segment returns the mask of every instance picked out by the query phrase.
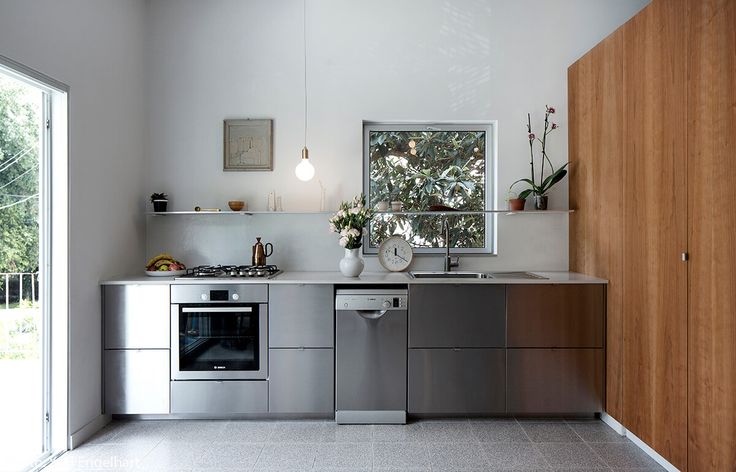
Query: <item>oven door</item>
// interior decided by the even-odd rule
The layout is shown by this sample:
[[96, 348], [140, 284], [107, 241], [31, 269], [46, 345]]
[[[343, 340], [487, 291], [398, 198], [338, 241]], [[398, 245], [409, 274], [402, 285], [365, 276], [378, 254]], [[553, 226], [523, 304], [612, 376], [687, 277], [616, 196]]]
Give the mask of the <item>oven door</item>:
[[266, 379], [268, 375], [267, 364], [267, 304], [212, 304], [175, 304], [171, 306], [172, 333], [171, 346], [171, 380], [254, 379]]

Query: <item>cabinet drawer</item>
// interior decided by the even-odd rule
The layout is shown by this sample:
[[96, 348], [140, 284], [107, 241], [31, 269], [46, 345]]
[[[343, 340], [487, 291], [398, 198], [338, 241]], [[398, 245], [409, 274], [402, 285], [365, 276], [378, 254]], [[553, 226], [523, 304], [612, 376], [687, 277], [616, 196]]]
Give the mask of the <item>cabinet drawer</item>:
[[291, 285], [271, 284], [269, 290], [269, 346], [281, 348], [307, 347], [322, 348], [332, 348], [334, 344], [334, 290], [332, 285], [309, 285], [297, 284]]
[[169, 370], [170, 350], [104, 350], [104, 390], [105, 414], [169, 414]]
[[463, 414], [501, 413], [505, 412], [505, 349], [409, 349], [409, 378], [408, 413]]
[[603, 285], [509, 285], [507, 289], [507, 313], [508, 335], [507, 341], [509, 347], [570, 347], [599, 348], [603, 346], [605, 307], [605, 289]]
[[104, 337], [104, 349], [168, 349], [170, 345], [170, 302], [168, 285], [105, 285], [103, 289]]
[[409, 310], [409, 348], [476, 347], [505, 347], [505, 287], [501, 285], [445, 285], [427, 284], [427, 285], [410, 285]]
[[268, 381], [171, 381], [171, 414], [200, 414], [220, 416], [255, 413], [264, 413], [268, 411]]
[[507, 397], [508, 409], [510, 413], [520, 413], [537, 414], [584, 413], [588, 414], [603, 411], [604, 354], [602, 349], [509, 349], [507, 355], [508, 382]]
[[270, 349], [269, 354], [269, 411], [276, 413], [320, 413], [334, 415], [334, 349]]

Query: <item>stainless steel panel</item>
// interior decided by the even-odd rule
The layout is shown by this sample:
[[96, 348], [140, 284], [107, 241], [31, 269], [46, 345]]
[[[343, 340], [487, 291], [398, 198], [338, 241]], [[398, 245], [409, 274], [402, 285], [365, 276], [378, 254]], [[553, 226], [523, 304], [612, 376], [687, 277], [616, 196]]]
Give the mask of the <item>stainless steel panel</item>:
[[[179, 315], [180, 305], [173, 303], [170, 307], [171, 328], [169, 333], [171, 345], [170, 355], [171, 359], [171, 367], [170, 378], [174, 380], [255, 380], [268, 378], [268, 305], [264, 304], [258, 305], [259, 309], [258, 315], [259, 323], [259, 349], [260, 369], [256, 371], [227, 371], [223, 370], [203, 371], [180, 371], [179, 334]], [[213, 310], [214, 307], [203, 307], [201, 311]]]
[[269, 291], [270, 326], [269, 335], [269, 346], [283, 348], [296, 347], [332, 348], [334, 344], [334, 290], [332, 285], [298, 285], [271, 285]]
[[335, 410], [334, 397], [334, 349], [269, 349], [269, 411], [276, 413], [323, 413], [333, 415]]
[[604, 373], [604, 349], [508, 349], [508, 383], [507, 396], [508, 412], [513, 413], [539, 414], [590, 413], [603, 411]]
[[405, 310], [388, 311], [379, 318], [362, 317], [358, 311], [348, 311], [336, 310], [336, 410], [406, 410], [407, 322], [407, 314]]
[[268, 381], [171, 381], [171, 414], [209, 414], [216, 415], [256, 413], [268, 412]]
[[169, 350], [104, 350], [104, 401], [106, 414], [169, 414]]
[[340, 410], [335, 412], [335, 422], [339, 424], [405, 424], [407, 415], [405, 410], [389, 411], [385, 410], [373, 411], [367, 411], [361, 410], [357, 411], [345, 410]]
[[[171, 303], [199, 303], [213, 301], [220, 303], [268, 303], [268, 284], [192, 284], [190, 285], [180, 284], [171, 285]], [[211, 292], [215, 291], [220, 292], [227, 291], [227, 300], [211, 300]]]
[[428, 285], [410, 285], [409, 327], [409, 348], [473, 347], [477, 348], [504, 347], [506, 334], [505, 329], [505, 285], [432, 284]]
[[409, 378], [408, 413], [458, 414], [484, 414], [505, 412], [506, 377], [505, 364], [505, 349], [409, 349]]
[[354, 310], [377, 311], [400, 310], [407, 310], [408, 295], [406, 290], [390, 290], [386, 289], [380, 290], [361, 289], [337, 290], [335, 300], [335, 308], [339, 310]]
[[104, 349], [124, 349], [128, 348], [137, 349], [168, 349], [170, 324], [169, 315], [169, 285], [105, 285], [103, 289], [103, 303]]
[[585, 284], [587, 285], [547, 284], [543, 285], [508, 285], [507, 290], [507, 318], [508, 332], [507, 341], [509, 347], [575, 347], [590, 348], [603, 347], [605, 314], [605, 287], [601, 285]]

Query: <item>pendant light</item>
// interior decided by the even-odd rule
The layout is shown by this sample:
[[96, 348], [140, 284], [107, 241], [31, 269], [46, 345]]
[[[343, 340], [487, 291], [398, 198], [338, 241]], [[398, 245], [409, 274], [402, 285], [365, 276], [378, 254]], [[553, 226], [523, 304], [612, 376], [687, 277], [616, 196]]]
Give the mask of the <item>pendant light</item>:
[[295, 167], [295, 173], [298, 179], [305, 182], [311, 180], [315, 174], [315, 170], [309, 159], [309, 152], [306, 145], [307, 139], [307, 62], [306, 29], [306, 0], [303, 0], [303, 27], [304, 79], [304, 146], [302, 150], [302, 155], [300, 163]]

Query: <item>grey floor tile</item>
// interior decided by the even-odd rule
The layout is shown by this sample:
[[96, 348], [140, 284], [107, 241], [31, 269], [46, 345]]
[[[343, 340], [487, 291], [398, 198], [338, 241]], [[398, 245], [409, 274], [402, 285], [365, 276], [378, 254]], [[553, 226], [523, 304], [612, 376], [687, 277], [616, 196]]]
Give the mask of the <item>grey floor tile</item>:
[[330, 424], [328, 423], [325, 427], [324, 436], [323, 440], [327, 442], [336, 442], [340, 443], [345, 442], [371, 442], [373, 439], [373, 425], [346, 425]]
[[259, 443], [268, 442], [271, 438], [271, 436], [276, 427], [276, 423], [263, 421], [233, 421], [225, 424], [219, 432], [220, 440], [227, 442], [236, 442]]
[[253, 470], [309, 470], [313, 467], [317, 452], [317, 444], [291, 443], [280, 443], [278, 444], [265, 444], [262, 449], [255, 466]]
[[662, 467], [658, 465], [656, 468], [649, 467], [643, 468], [616, 468], [610, 469], [614, 472], [661, 472], [667, 470]]
[[422, 432], [421, 440], [434, 443], [439, 442], [473, 442], [477, 441], [474, 435], [470, 422], [421, 422]]
[[548, 468], [547, 463], [539, 451], [530, 443], [483, 443], [482, 447], [487, 459], [492, 470], [508, 468], [515, 469], [524, 468], [528, 469], [539, 468]]
[[590, 447], [599, 454], [608, 465], [612, 468], [654, 468], [656, 469], [660, 467], [653, 459], [631, 442], [628, 441], [624, 443], [589, 443]]
[[264, 445], [255, 443], [239, 443], [217, 442], [210, 445], [195, 463], [196, 467], [201, 468], [217, 469], [238, 468], [242, 470], [249, 470], [254, 467]]
[[378, 442], [373, 444], [373, 464], [374, 470], [408, 470], [413, 468], [424, 469], [429, 469], [430, 465], [430, 458], [429, 445], [422, 443], [398, 443]]
[[148, 447], [140, 445], [98, 444], [91, 444], [80, 447], [63, 455], [44, 470], [56, 472], [67, 471], [89, 471], [93, 470], [126, 471], [133, 470], [141, 465], [143, 459], [156, 445]]
[[327, 432], [329, 425], [325, 422], [308, 422], [280, 422], [276, 424], [275, 428], [270, 438], [270, 442], [281, 443], [309, 442], [314, 443], [325, 441]]
[[219, 438], [228, 422], [224, 421], [192, 420], [181, 420], [179, 421], [172, 421], [170, 425], [164, 425], [164, 440], [175, 442], [211, 442]]
[[563, 422], [555, 423], [542, 423], [522, 422], [521, 426], [532, 442], [581, 442], [581, 439], [569, 425]]
[[205, 453], [210, 444], [199, 441], [195, 443], [190, 443], [179, 441], [171, 441], [165, 439], [156, 445], [156, 447], [142, 459], [139, 469], [148, 470], [165, 470], [190, 468], [194, 467]]
[[373, 430], [373, 442], [413, 442], [420, 441], [423, 435], [422, 427], [420, 423], [412, 423], [404, 425], [374, 425]]
[[324, 444], [317, 447], [316, 457], [314, 466], [321, 468], [372, 468], [372, 445], [369, 443], [335, 443], [333, 444]]
[[589, 422], [568, 422], [569, 426], [586, 442], [628, 442], [625, 437], [620, 435], [607, 425], [600, 421], [591, 421]]
[[430, 444], [429, 448], [430, 452], [430, 465], [433, 470], [451, 471], [472, 470], [487, 470], [489, 465], [482, 448], [480, 444], [476, 443], [451, 443], [449, 444]]
[[516, 421], [499, 420], [497, 421], [487, 421], [479, 422], [471, 421], [471, 428], [477, 440], [484, 442], [529, 442], [529, 439], [521, 427]]
[[608, 467], [590, 447], [584, 443], [537, 443], [537, 448], [548, 463], [555, 468], [572, 468], [593, 470], [598, 469], [607, 469]]

